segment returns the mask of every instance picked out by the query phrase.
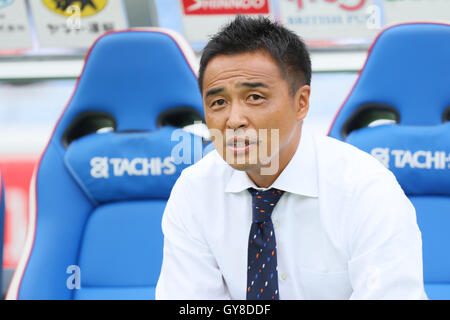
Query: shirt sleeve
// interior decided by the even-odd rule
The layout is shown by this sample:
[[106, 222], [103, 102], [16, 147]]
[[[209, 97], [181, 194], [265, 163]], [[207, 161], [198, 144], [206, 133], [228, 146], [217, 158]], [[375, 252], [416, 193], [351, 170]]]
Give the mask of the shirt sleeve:
[[189, 197], [189, 187], [182, 174], [174, 186], [164, 212], [162, 222], [162, 227], [164, 238], [163, 263], [155, 294], [157, 299], [165, 300], [174, 299], [180, 300], [189, 299], [193, 300], [197, 299], [208, 300], [206, 299], [229, 300], [230, 296], [223, 280], [221, 272], [211, 251], [201, 234], [201, 222], [193, 214], [192, 206], [188, 200], [197, 201], [198, 199]]
[[421, 234], [417, 224], [415, 209], [392, 174], [388, 172], [387, 174], [380, 174], [359, 184], [354, 193], [350, 211], [352, 216], [347, 235], [351, 255], [348, 267], [350, 279], [353, 289], [352, 299], [427, 299], [424, 289], [423, 279], [422, 246]]

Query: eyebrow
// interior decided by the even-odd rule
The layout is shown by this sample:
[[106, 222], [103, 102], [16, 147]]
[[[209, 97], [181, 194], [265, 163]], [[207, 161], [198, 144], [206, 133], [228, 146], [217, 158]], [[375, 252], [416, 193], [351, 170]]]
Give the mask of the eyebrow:
[[265, 84], [261, 82], [244, 82], [237, 85], [242, 86], [253, 88], [264, 87], [262, 88], [267, 88], [269, 87]]
[[218, 88], [212, 89], [207, 91], [205, 97], [208, 97], [214, 95], [223, 91], [224, 91], [224, 88], [220, 87], [222, 88]]
[[[238, 86], [240, 86], [252, 88], [256, 88], [260, 87], [267, 88], [269, 87], [265, 84], [261, 82], [244, 82], [242, 83], [238, 83]], [[225, 88], [222, 87], [213, 89], [207, 91], [205, 97], [208, 97], [222, 92], [224, 89]]]

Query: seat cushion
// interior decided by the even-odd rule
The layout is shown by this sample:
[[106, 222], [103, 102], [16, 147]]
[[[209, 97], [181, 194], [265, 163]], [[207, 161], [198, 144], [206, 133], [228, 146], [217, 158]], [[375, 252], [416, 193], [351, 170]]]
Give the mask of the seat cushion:
[[104, 299], [113, 298], [123, 299], [130, 298], [136, 299], [143, 298], [150, 299], [154, 298], [154, 291], [159, 275], [162, 262], [163, 248], [163, 236], [161, 228], [161, 221], [166, 201], [137, 201], [110, 203], [96, 208], [87, 222], [80, 249], [79, 267], [81, 282], [81, 289], [74, 292], [74, 298]]
[[[409, 197], [416, 210], [418, 226], [422, 234], [423, 249], [424, 281], [427, 283], [442, 283], [446, 282], [450, 283], [450, 252], [449, 248], [450, 244], [450, 198], [446, 197], [429, 196], [427, 197]], [[447, 298], [450, 299], [450, 294]]]
[[155, 296], [155, 286], [149, 287], [92, 287], [88, 288], [84, 287], [76, 291], [74, 296], [74, 300], [154, 300]]
[[425, 290], [427, 295], [430, 300], [449, 300], [450, 298], [450, 283], [426, 283], [425, 286]]

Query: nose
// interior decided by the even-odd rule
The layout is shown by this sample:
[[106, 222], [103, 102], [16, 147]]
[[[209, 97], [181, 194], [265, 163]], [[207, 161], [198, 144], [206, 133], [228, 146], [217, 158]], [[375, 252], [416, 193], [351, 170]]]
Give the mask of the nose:
[[226, 124], [227, 129], [231, 129], [235, 130], [242, 129], [246, 128], [248, 125], [248, 119], [244, 111], [244, 108], [238, 103], [233, 103], [231, 106]]

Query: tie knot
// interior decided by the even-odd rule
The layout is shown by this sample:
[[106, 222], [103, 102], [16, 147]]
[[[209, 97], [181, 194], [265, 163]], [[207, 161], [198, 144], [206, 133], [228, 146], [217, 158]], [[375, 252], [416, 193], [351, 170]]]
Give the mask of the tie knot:
[[252, 196], [252, 202], [253, 222], [260, 222], [269, 221], [273, 210], [275, 206], [283, 194], [285, 192], [280, 190], [273, 188], [263, 191], [259, 191], [253, 188], [249, 188], [248, 190]]

